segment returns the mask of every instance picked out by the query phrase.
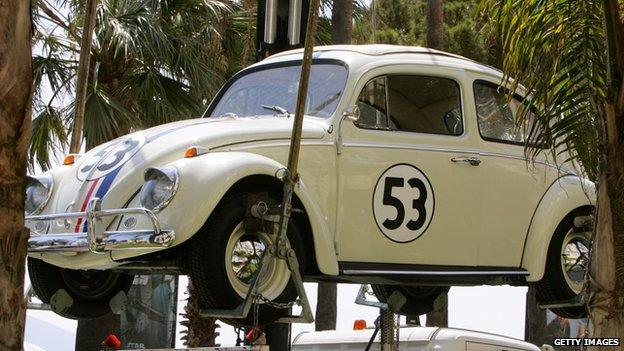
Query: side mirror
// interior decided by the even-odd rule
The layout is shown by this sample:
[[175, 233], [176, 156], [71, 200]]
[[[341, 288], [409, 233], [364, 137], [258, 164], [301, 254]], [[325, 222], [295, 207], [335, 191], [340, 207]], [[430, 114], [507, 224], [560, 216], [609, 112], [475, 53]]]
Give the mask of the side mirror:
[[343, 118], [353, 122], [357, 122], [359, 120], [360, 116], [360, 110], [358, 106], [357, 105], [354, 105], [347, 107], [344, 109], [342, 114]]

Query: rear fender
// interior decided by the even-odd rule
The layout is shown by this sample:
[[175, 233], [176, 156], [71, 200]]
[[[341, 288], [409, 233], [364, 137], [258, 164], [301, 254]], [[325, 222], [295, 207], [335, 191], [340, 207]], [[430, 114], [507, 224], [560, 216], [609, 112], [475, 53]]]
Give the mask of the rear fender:
[[542, 198], [533, 216], [526, 240], [521, 266], [530, 273], [526, 281], [533, 282], [538, 281], [543, 278], [547, 257], [548, 248], [557, 227], [567, 215], [584, 206], [594, 206], [596, 199], [595, 186], [593, 182], [574, 175], [567, 175], [559, 178], [553, 183]]

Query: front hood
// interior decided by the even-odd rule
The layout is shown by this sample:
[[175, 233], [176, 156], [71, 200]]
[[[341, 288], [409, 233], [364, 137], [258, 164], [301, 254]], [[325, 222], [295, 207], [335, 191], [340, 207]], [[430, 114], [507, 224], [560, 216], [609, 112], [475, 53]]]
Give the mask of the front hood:
[[[102, 208], [124, 208], [137, 192], [143, 182], [143, 174], [146, 168], [165, 165], [184, 156], [184, 151], [190, 146], [201, 146], [209, 149], [242, 143], [267, 140], [289, 139], [292, 132], [293, 118], [265, 116], [250, 118], [236, 118], [228, 117], [185, 120], [155, 127], [124, 136], [101, 145], [91, 150], [77, 160], [76, 164], [55, 174], [56, 189], [51, 206], [45, 212], [52, 213], [78, 211], [84, 211], [89, 200], [95, 197], [102, 199]], [[307, 117], [304, 121], [302, 139], [321, 139], [325, 134], [326, 125], [322, 121]], [[86, 231], [86, 225], [80, 220], [71, 226], [74, 232]], [[52, 233], [61, 231], [51, 228]]]

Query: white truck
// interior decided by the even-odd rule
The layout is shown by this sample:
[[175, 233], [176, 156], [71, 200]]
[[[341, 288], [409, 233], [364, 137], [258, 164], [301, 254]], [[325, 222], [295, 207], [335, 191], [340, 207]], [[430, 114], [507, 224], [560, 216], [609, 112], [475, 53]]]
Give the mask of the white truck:
[[[421, 327], [408, 327], [400, 329], [400, 335], [399, 350], [404, 351], [518, 351], [546, 351], [551, 349], [546, 345], [541, 349], [535, 345], [521, 340], [494, 334], [453, 328]], [[363, 329], [365, 330], [344, 331], [303, 332], [296, 336], [292, 343], [292, 351], [327, 351], [331, 350], [350, 351], [360, 351], [364, 350], [372, 335], [374, 329]], [[377, 337], [370, 350], [379, 350], [379, 337]]]

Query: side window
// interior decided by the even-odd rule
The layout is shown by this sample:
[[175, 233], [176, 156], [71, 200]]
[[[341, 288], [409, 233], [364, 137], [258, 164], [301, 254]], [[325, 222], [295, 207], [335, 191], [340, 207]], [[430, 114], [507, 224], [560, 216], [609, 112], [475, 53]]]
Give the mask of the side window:
[[360, 118], [358, 121], [358, 126], [365, 128], [387, 128], [387, 115], [386, 86], [386, 77], [378, 77], [368, 82], [361, 92], [358, 98], [357, 104], [360, 109]]
[[397, 130], [412, 132], [449, 135], [459, 135], [463, 133], [463, 128], [459, 85], [455, 81], [445, 78], [407, 75], [393, 75], [387, 77], [388, 89], [388, 109], [390, 113], [390, 124]]
[[[489, 83], [474, 82], [474, 90], [476, 107], [479, 129], [481, 136], [486, 140], [520, 144], [525, 144], [527, 136], [530, 132], [535, 118], [533, 114], [529, 113], [526, 117], [524, 125], [519, 124], [517, 120], [518, 116], [518, 112], [522, 105], [521, 101], [515, 98], [510, 100], [505, 90]], [[533, 131], [534, 136], [540, 134]]]
[[361, 113], [358, 127], [369, 128], [386, 129], [422, 133], [450, 135], [461, 135], [463, 131], [463, 126], [459, 85], [453, 80], [444, 78], [408, 75], [391, 75], [376, 78], [368, 82], [358, 97], [358, 103]]

